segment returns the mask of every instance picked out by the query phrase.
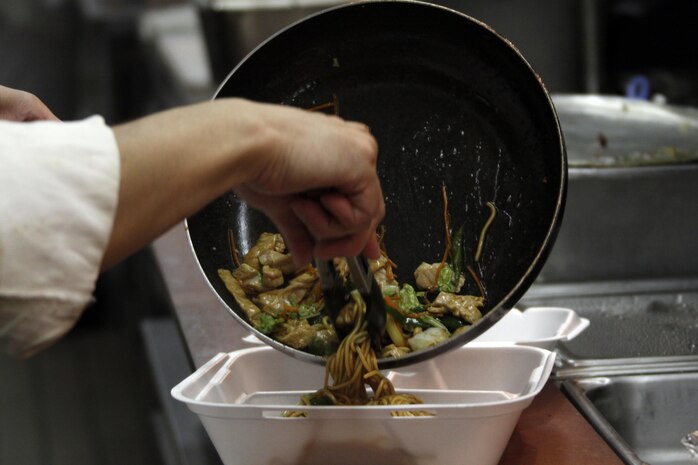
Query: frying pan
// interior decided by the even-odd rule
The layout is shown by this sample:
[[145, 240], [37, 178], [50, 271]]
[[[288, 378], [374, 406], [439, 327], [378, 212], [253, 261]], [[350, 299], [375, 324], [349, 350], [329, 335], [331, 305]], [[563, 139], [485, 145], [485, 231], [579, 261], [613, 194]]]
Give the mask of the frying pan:
[[[412, 1], [376, 1], [339, 6], [305, 18], [274, 35], [252, 52], [233, 70], [217, 91], [216, 98], [237, 96], [260, 101], [308, 108], [337, 99], [340, 117], [367, 123], [379, 144], [378, 170], [386, 201], [385, 243], [389, 256], [398, 266], [397, 275], [399, 282], [414, 282], [413, 271], [422, 262], [440, 262], [445, 247], [442, 186], [446, 188], [452, 229], [464, 226], [465, 256], [477, 272], [487, 293], [483, 318], [468, 331], [437, 346], [399, 358], [379, 359], [381, 369], [418, 362], [470, 341], [495, 323], [517, 302], [537, 276], [553, 244], [562, 216], [567, 184], [567, 165], [564, 144], [554, 107], [539, 77], [513, 46], [481, 22], [444, 7]], [[262, 232], [277, 230], [266, 217], [229, 192], [186, 221], [191, 245], [205, 277], [232, 315], [264, 342], [294, 357], [323, 364], [323, 358], [290, 348], [254, 330], [217, 276], [217, 268], [233, 268], [227, 230], [232, 230], [240, 253], [246, 253]], [[486, 236], [481, 259], [475, 264], [474, 257], [481, 230], [489, 215], [487, 201], [495, 204], [498, 213]], [[468, 279], [462, 293], [480, 294], [474, 280]]]

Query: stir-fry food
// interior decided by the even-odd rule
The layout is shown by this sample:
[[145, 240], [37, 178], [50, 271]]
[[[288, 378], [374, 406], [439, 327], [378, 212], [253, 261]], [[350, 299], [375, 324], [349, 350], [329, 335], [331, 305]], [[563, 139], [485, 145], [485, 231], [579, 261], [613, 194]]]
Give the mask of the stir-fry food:
[[[344, 318], [352, 323], [351, 332], [343, 338], [336, 352], [327, 358], [324, 385], [320, 390], [300, 396], [300, 405], [408, 405], [423, 404], [422, 400], [414, 394], [403, 392], [397, 392], [390, 380], [384, 376], [378, 368], [376, 354], [372, 346], [364, 317], [366, 313], [365, 303], [357, 290], [350, 292], [349, 301], [343, 310]], [[397, 410], [390, 413], [394, 416], [421, 416], [430, 415], [427, 411]], [[283, 413], [287, 417], [305, 417], [305, 412], [291, 410]]]
[[[420, 264], [414, 272], [414, 285], [407, 282], [399, 282], [395, 273], [395, 265], [383, 251], [378, 260], [369, 260], [369, 264], [384, 296], [387, 312], [386, 333], [382, 342], [380, 357], [395, 357], [434, 346], [464, 331], [480, 319], [485, 300], [484, 290], [473, 268], [465, 263], [463, 255], [463, 227], [451, 237], [447, 235], [447, 249], [441, 262]], [[317, 272], [311, 265], [296, 271], [281, 234], [263, 232], [257, 242], [248, 252], [235, 270], [219, 269], [218, 274], [254, 328], [284, 344], [316, 355], [327, 356], [336, 352], [340, 342], [324, 309], [323, 297]], [[342, 258], [335, 258], [334, 264], [340, 277], [346, 282], [348, 296], [351, 289], [346, 261]], [[478, 296], [458, 294], [467, 279], [474, 279], [482, 293]], [[483, 231], [489, 226], [496, 211], [492, 204], [487, 204], [492, 213]], [[484, 232], [478, 245], [478, 260], [484, 239]], [[352, 326], [355, 320], [351, 317], [345, 324]]]
[[[370, 340], [365, 319], [366, 306], [359, 292], [351, 287], [348, 263], [344, 258], [333, 259], [333, 265], [346, 290], [346, 302], [333, 323], [328, 318], [317, 270], [309, 265], [300, 270], [294, 270], [292, 257], [287, 252], [282, 235], [264, 232], [240, 263], [232, 232], [228, 232], [236, 270], [218, 269], [219, 275], [253, 326], [259, 331], [290, 347], [327, 357], [324, 386], [317, 391], [301, 396], [300, 405], [414, 405], [423, 403], [420, 398], [410, 393], [396, 391], [393, 385], [378, 369], [377, 354]], [[414, 272], [414, 286], [405, 282], [399, 283], [394, 272], [396, 266], [388, 257], [383, 246], [379, 260], [367, 260], [381, 291], [386, 305], [386, 333], [381, 344], [381, 358], [395, 357], [434, 346], [467, 329], [480, 319], [485, 297], [485, 290], [471, 265], [465, 263], [463, 248], [463, 226], [451, 237], [446, 191], [443, 187], [446, 248], [439, 263], [421, 263]], [[480, 260], [487, 232], [497, 214], [494, 205], [489, 202], [490, 215], [481, 232], [474, 259], [476, 263]], [[459, 294], [467, 278], [474, 279], [481, 296]], [[425, 410], [395, 410], [390, 415], [397, 416], [431, 415]], [[283, 412], [286, 417], [305, 417], [303, 410]], [[348, 334], [340, 341], [334, 328]]]

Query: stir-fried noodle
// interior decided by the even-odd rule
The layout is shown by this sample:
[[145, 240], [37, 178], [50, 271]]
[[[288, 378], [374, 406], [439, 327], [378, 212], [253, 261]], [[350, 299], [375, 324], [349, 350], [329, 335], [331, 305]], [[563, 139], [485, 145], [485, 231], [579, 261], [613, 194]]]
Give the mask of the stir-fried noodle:
[[[413, 394], [405, 393], [396, 393], [394, 386], [379, 370], [376, 355], [371, 345], [364, 316], [365, 312], [365, 304], [357, 291], [352, 291], [351, 302], [342, 310], [349, 313], [355, 324], [351, 332], [342, 340], [336, 353], [327, 358], [324, 387], [314, 393], [301, 398], [301, 405], [315, 405], [318, 399], [323, 399], [325, 403], [336, 405], [403, 405], [422, 404], [421, 400]], [[406, 416], [429, 415], [425, 412], [407, 411], [393, 411], [392, 416]], [[303, 416], [303, 412], [286, 412], [287, 416]], [[373, 397], [369, 396], [366, 385], [372, 389]]]

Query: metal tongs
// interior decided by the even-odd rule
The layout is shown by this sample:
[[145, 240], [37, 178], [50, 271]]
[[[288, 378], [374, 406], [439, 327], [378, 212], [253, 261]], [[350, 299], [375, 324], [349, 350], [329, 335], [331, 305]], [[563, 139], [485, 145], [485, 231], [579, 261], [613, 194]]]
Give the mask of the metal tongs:
[[[381, 341], [385, 331], [386, 319], [386, 310], [381, 290], [365, 257], [346, 257], [351, 280], [354, 286], [360, 293], [366, 305], [365, 319], [371, 344], [374, 350], [379, 354], [381, 347]], [[347, 328], [337, 324], [337, 318], [341, 310], [347, 304], [347, 289], [338, 275], [332, 260], [317, 260], [316, 263], [327, 312], [338, 336], [341, 341], [348, 333]]]

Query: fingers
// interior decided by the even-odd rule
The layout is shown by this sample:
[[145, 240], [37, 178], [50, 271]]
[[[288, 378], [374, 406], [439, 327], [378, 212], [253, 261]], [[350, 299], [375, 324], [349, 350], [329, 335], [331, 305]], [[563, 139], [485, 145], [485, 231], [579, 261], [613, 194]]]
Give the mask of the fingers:
[[356, 210], [347, 197], [336, 193], [327, 193], [320, 196], [318, 200], [307, 199], [301, 198], [292, 202], [291, 207], [295, 214], [305, 224], [312, 236], [320, 240], [325, 240], [338, 238], [370, 226], [371, 218], [368, 213]]
[[376, 234], [371, 234], [367, 243], [363, 251], [363, 255], [364, 255], [368, 258], [376, 260], [380, 258], [381, 250], [379, 245], [378, 238]]
[[370, 134], [370, 128], [366, 124], [358, 122], [342, 120], [348, 126], [363, 132], [367, 134]]
[[336, 257], [365, 255], [367, 258], [378, 259], [380, 255], [380, 250], [374, 230], [367, 230], [359, 233], [341, 238], [316, 243], [313, 250], [314, 256], [320, 259], [328, 259]]
[[370, 258], [377, 258], [380, 253], [375, 234], [376, 227], [384, 215], [384, 205], [381, 198], [371, 209], [363, 210], [357, 207], [348, 197], [335, 193], [325, 193], [317, 200], [301, 198], [292, 202], [291, 207], [294, 213], [303, 224], [315, 242], [314, 251], [315, 256], [322, 259], [340, 256], [354, 256], [363, 253]]
[[309, 232], [305, 218], [301, 218], [292, 212], [286, 212], [280, 215], [271, 215], [270, 219], [277, 225], [294, 260], [294, 264], [299, 268], [310, 262], [315, 258], [322, 259], [329, 259], [341, 256], [354, 256], [362, 254], [371, 259], [377, 259], [380, 255], [380, 250], [375, 232], [375, 226], [364, 228], [358, 228], [351, 232], [347, 232], [330, 237], [326, 236], [320, 237]]
[[59, 120], [43, 102], [38, 97], [28, 92], [0, 86], [0, 119], [5, 119], [13, 121], [26, 122], [40, 120], [50, 120], [57, 121]]
[[23, 103], [22, 107], [23, 111], [22, 117], [25, 122], [42, 120], [59, 121], [59, 120], [41, 100], [33, 94], [26, 93], [23, 97]]
[[304, 225], [291, 211], [278, 215], [272, 215], [271, 220], [277, 225], [292, 256], [295, 266], [299, 268], [305, 265], [313, 260], [314, 242], [312, 236], [309, 234]]
[[60, 119], [42, 102], [37, 99], [38, 105], [34, 107], [29, 117], [32, 120], [39, 120], [60, 121]]

